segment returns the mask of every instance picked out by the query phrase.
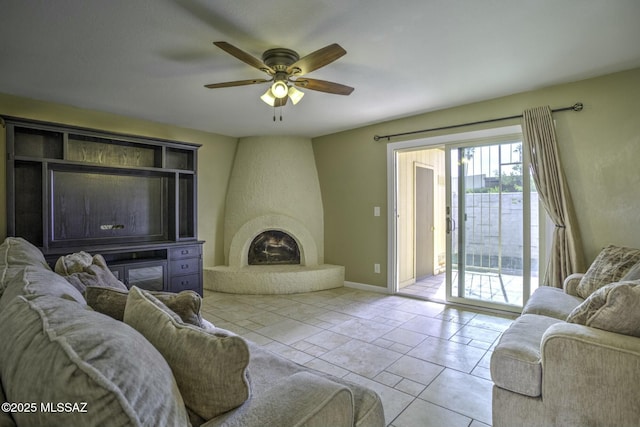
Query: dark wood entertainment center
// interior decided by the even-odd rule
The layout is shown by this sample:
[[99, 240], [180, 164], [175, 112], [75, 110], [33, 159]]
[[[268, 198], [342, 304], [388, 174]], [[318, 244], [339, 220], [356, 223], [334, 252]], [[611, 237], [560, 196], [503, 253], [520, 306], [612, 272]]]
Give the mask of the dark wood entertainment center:
[[41, 249], [49, 263], [54, 264], [59, 256], [80, 251], [103, 255], [113, 273], [129, 287], [135, 285], [145, 289], [177, 292], [189, 289], [202, 294], [202, 241], [197, 240], [197, 150], [201, 145], [119, 134], [10, 117], [3, 117], [6, 124], [7, 173], [7, 235], [23, 237]]

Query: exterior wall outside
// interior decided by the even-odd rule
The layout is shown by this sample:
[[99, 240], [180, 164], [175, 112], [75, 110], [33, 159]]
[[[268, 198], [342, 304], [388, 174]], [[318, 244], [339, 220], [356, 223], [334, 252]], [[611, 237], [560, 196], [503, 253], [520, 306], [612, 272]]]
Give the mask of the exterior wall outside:
[[[524, 246], [522, 228], [523, 208], [522, 193], [505, 193], [501, 195], [497, 193], [467, 193], [465, 197], [467, 220], [465, 224], [466, 240], [466, 261], [467, 267], [496, 269], [498, 265], [498, 258], [501, 257], [503, 271], [508, 273], [521, 274], [523, 265], [522, 255]], [[539, 215], [531, 215], [531, 244], [532, 252], [531, 268], [533, 276], [537, 273], [539, 260], [532, 256], [538, 253], [539, 241]], [[536, 196], [531, 198], [532, 211], [536, 212], [538, 207], [538, 200]], [[457, 198], [453, 197], [453, 210], [457, 211]], [[501, 208], [502, 209], [501, 222], [496, 219]], [[457, 253], [457, 242], [453, 242], [454, 253]], [[502, 206], [500, 209], [500, 198], [502, 198]], [[501, 235], [502, 245], [498, 242]]]

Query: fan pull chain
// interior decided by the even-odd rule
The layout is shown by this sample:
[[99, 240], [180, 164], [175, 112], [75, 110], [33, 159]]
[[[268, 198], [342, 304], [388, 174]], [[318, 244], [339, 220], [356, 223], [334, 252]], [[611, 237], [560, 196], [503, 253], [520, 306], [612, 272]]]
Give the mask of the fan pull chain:
[[[280, 111], [279, 109], [280, 115], [279, 120], [282, 121], [283, 121], [282, 111], [282, 107], [280, 107]], [[274, 111], [273, 120], [275, 123], [276, 119], [276, 108], [274, 104]]]

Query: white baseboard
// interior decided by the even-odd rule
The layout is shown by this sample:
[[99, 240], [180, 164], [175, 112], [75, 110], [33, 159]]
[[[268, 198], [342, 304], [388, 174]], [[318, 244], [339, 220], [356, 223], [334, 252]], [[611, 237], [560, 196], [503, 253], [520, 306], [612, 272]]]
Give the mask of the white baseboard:
[[366, 284], [355, 282], [345, 281], [343, 286], [350, 288], [367, 291], [380, 293], [389, 294], [387, 287], [384, 287]]

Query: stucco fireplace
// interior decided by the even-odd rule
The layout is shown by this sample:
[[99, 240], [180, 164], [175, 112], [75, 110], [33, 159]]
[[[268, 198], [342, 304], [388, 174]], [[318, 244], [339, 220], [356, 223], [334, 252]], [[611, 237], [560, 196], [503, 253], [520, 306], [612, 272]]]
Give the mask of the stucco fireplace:
[[312, 291], [344, 286], [344, 267], [324, 263], [324, 230], [322, 201], [311, 141], [305, 138], [268, 136], [242, 138], [239, 142], [228, 189], [224, 225], [225, 264], [204, 269], [204, 288], [223, 292], [257, 294], [292, 293]]

